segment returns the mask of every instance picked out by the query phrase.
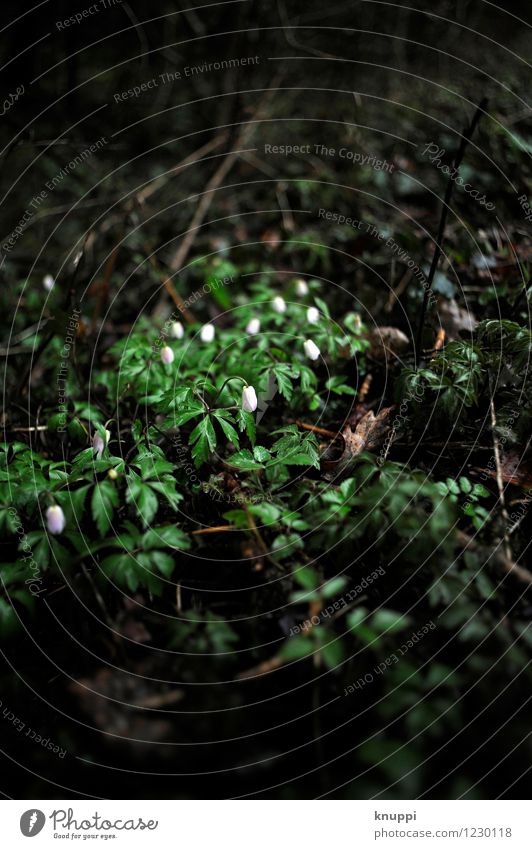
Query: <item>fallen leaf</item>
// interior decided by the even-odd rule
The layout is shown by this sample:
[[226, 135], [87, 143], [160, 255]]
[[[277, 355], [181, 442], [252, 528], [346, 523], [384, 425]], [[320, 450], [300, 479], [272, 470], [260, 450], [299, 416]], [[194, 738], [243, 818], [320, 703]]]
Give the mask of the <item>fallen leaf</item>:
[[374, 328], [369, 334], [369, 339], [371, 346], [369, 353], [375, 359], [384, 359], [391, 356], [396, 357], [406, 351], [410, 345], [410, 340], [402, 331], [396, 328], [383, 326]]
[[478, 323], [474, 315], [469, 311], [460, 307], [454, 299], [439, 298], [437, 304], [439, 321], [446, 332], [448, 338], [451, 342], [460, 338], [461, 331], [471, 332], [475, 329]]
[[69, 689], [78, 700], [81, 708], [90, 718], [95, 726], [108, 734], [130, 739], [135, 743], [139, 741], [150, 741], [154, 742], [167, 739], [172, 729], [172, 723], [163, 713], [157, 714], [153, 709], [175, 704], [183, 698], [182, 690], [161, 685], [150, 679], [156, 672], [146, 665], [139, 665], [130, 673], [115, 669], [103, 668], [96, 670], [92, 676], [78, 679], [69, 685]]
[[[520, 487], [524, 489], [532, 489], [532, 466], [528, 463], [522, 461], [519, 455], [515, 452], [509, 452], [502, 455], [501, 460], [501, 475], [503, 482], [512, 484]], [[485, 470], [478, 469], [493, 479], [497, 479], [497, 473], [496, 469], [491, 470], [483, 469]]]
[[381, 445], [390, 427], [390, 419], [394, 406], [381, 409], [377, 416], [372, 411], [366, 412], [354, 427], [348, 422], [341, 435], [344, 441], [344, 447], [343, 452], [339, 459], [334, 461], [329, 461], [322, 465], [322, 470], [327, 469], [324, 477], [328, 480], [335, 479], [348, 468], [352, 460], [365, 450], [372, 451]]
[[347, 459], [357, 455], [366, 450], [372, 451], [381, 444], [389, 428], [389, 419], [393, 407], [383, 408], [377, 416], [371, 411], [367, 412], [360, 420], [353, 431], [349, 424], [344, 430], [343, 434], [345, 441], [345, 449], [341, 459]]

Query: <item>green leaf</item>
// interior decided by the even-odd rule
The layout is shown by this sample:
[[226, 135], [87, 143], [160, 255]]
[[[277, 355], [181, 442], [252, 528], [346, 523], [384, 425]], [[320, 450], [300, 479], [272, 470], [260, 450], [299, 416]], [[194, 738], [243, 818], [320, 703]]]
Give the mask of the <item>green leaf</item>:
[[93, 492], [91, 502], [92, 517], [95, 522], [99, 532], [102, 536], [106, 534], [111, 524], [113, 516], [114, 510], [118, 505], [119, 501], [116, 488], [112, 482], [108, 480], [104, 480], [95, 486]]
[[215, 450], [217, 443], [215, 431], [210, 416], [206, 415], [195, 427], [189, 437], [189, 444], [193, 446], [191, 452], [197, 467], [207, 460], [210, 452]]
[[174, 510], [177, 510], [179, 504], [183, 499], [183, 494], [176, 492], [176, 482], [174, 478], [168, 475], [164, 475], [160, 481], [150, 481], [149, 485], [155, 492], [159, 492], [169, 503]]
[[473, 487], [472, 483], [470, 482], [468, 478], [464, 477], [460, 477], [459, 480], [460, 489], [465, 493], [470, 493]]
[[312, 641], [305, 635], [290, 638], [287, 642], [285, 642], [280, 652], [280, 657], [287, 661], [300, 659], [307, 657], [313, 653], [314, 649]]
[[154, 550], [150, 552], [150, 557], [152, 562], [163, 575], [167, 578], [169, 578], [174, 570], [175, 564], [173, 557], [165, 552], [158, 550]]
[[341, 640], [337, 638], [330, 632], [324, 631], [320, 636], [320, 653], [326, 666], [330, 670], [339, 666], [344, 660], [346, 655], [344, 647]]
[[134, 472], [130, 472], [127, 476], [128, 487], [126, 495], [126, 500], [130, 503], [134, 504], [137, 514], [141, 517], [144, 527], [150, 524], [156, 513], [158, 508], [158, 500], [156, 495], [150, 485], [143, 482], [140, 479]]
[[345, 378], [341, 376], [334, 376], [328, 379], [325, 385], [328, 390], [336, 394], [356, 395], [356, 390], [350, 386], [345, 383]]
[[237, 447], [239, 447], [239, 437], [237, 432], [231, 423], [227, 419], [228, 414], [224, 411], [214, 411], [213, 414], [228, 440]]
[[75, 490], [69, 489], [69, 495], [70, 501], [74, 515], [77, 521], [81, 522], [84, 510], [85, 502], [90, 487], [90, 483]]
[[279, 534], [274, 540], [272, 548], [272, 552], [277, 559], [284, 559], [288, 557], [296, 551], [303, 549], [304, 545], [300, 535], [293, 533], [288, 534]]
[[251, 453], [248, 449], [244, 449], [232, 455], [226, 460], [227, 464], [242, 471], [256, 471], [264, 468], [263, 464], [256, 461]]
[[347, 583], [347, 579], [341, 576], [330, 580], [325, 583], [321, 591], [321, 593], [325, 599], [331, 598], [339, 594], [345, 587]]
[[249, 507], [249, 511], [253, 516], [257, 516], [263, 524], [272, 524], [278, 521], [282, 511], [276, 506], [268, 502], [263, 502], [258, 504], [254, 504]]
[[294, 371], [292, 366], [285, 364], [276, 364], [271, 368], [276, 380], [280, 394], [288, 401], [291, 399], [293, 392], [293, 386], [291, 378]]
[[191, 543], [189, 536], [181, 529], [173, 525], [166, 525], [152, 528], [143, 534], [141, 544], [144, 550], [156, 549], [165, 546], [179, 550], [185, 551], [190, 549]]
[[245, 430], [252, 445], [254, 445], [256, 437], [256, 425], [252, 414], [240, 408], [236, 411], [236, 418], [239, 429], [241, 432]]
[[20, 626], [17, 615], [9, 602], [2, 597], [0, 597], [0, 635], [6, 637], [17, 631]]
[[193, 418], [200, 416], [205, 414], [205, 406], [199, 401], [193, 400], [186, 407], [180, 408], [179, 412], [176, 412], [172, 418], [173, 425], [177, 427], [181, 426]]
[[101, 564], [102, 572], [120, 585], [129, 588], [132, 592], [136, 592], [140, 584], [137, 567], [134, 558], [125, 552], [124, 554], [114, 554], [105, 558]]
[[309, 590], [313, 590], [317, 588], [319, 584], [319, 577], [315, 569], [309, 566], [305, 566], [296, 569], [292, 572], [294, 580], [298, 582], [302, 587]]

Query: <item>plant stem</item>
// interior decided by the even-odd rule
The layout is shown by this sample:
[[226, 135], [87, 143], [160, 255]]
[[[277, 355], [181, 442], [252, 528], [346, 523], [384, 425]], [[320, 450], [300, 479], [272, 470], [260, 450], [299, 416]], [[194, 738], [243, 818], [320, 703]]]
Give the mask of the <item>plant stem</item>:
[[434, 278], [437, 267], [442, 251], [442, 246], [447, 218], [454, 185], [453, 174], [459, 168], [467, 146], [479, 121], [487, 106], [488, 101], [484, 97], [479, 105], [468, 128], [463, 130], [461, 140], [448, 181], [443, 201], [441, 214], [434, 252], [427, 280], [427, 285], [425, 289], [418, 328], [416, 347], [416, 369], [418, 368], [422, 350], [422, 341], [425, 318]]

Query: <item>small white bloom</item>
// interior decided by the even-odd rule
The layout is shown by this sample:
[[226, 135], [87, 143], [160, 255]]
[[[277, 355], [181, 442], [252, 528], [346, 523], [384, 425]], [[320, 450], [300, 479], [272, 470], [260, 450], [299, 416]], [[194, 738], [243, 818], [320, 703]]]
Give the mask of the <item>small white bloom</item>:
[[309, 291], [306, 281], [302, 279], [298, 279], [296, 282], [296, 294], [301, 297], [303, 297], [307, 295]]
[[160, 357], [163, 364], [167, 365], [171, 364], [174, 360], [174, 353], [172, 349], [168, 346], [164, 346], [160, 352]]
[[252, 413], [257, 409], [258, 403], [256, 392], [253, 386], [247, 386], [243, 388], [242, 395], [242, 409], [246, 412]]
[[46, 522], [48, 531], [52, 534], [57, 535], [62, 533], [66, 524], [66, 520], [63, 511], [59, 505], [52, 505], [46, 511]]
[[184, 330], [183, 326], [180, 322], [176, 321], [172, 323], [170, 330], [172, 337], [178, 339], [182, 339], [184, 336]]
[[246, 327], [246, 332], [250, 335], [255, 335], [259, 333], [261, 325], [259, 318], [252, 318], [248, 323]]
[[111, 436], [110, 431], [106, 429], [105, 432], [105, 440], [98, 431], [94, 434], [92, 443], [94, 452], [97, 459], [101, 459], [104, 449], [107, 445]]
[[215, 336], [215, 326], [209, 323], [204, 325], [201, 329], [200, 334], [201, 341], [207, 343], [212, 342]]
[[54, 287], [55, 283], [54, 277], [50, 274], [46, 274], [43, 278], [42, 282], [44, 287], [47, 291], [51, 291]]
[[318, 324], [320, 316], [319, 310], [315, 307], [309, 307], [307, 311], [307, 319], [308, 323], [313, 324]]
[[311, 340], [309, 339], [304, 342], [304, 350], [307, 357], [312, 360], [316, 360], [320, 355], [320, 351], [316, 344]]
[[284, 300], [281, 296], [276, 296], [273, 300], [273, 308], [277, 313], [281, 314], [286, 311], [286, 304]]

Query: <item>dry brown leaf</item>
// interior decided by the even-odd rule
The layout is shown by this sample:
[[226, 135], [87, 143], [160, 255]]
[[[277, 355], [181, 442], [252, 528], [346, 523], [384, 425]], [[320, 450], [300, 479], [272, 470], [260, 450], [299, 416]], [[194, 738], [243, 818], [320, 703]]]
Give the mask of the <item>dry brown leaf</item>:
[[460, 331], [471, 332], [474, 330], [478, 323], [474, 315], [469, 311], [459, 306], [455, 300], [449, 300], [445, 298], [438, 298], [438, 318], [450, 341], [460, 338]]
[[128, 738], [134, 740], [157, 741], [168, 738], [173, 725], [164, 714], [157, 714], [152, 711], [144, 712], [142, 708], [161, 708], [169, 704], [173, 705], [183, 698], [183, 691], [175, 688], [164, 687], [150, 680], [149, 676], [153, 676], [154, 670], [146, 665], [139, 665], [131, 674], [116, 669], [100, 668], [91, 676], [74, 681], [69, 685], [69, 689], [78, 700], [83, 711], [90, 716], [94, 725], [109, 734]]
[[342, 459], [347, 459], [357, 455], [366, 450], [372, 451], [381, 444], [390, 426], [389, 421], [391, 412], [394, 407], [388, 407], [381, 410], [376, 417], [372, 410], [365, 414], [356, 426], [354, 431], [349, 424], [344, 430], [343, 434], [345, 441], [345, 447]]
[[364, 451], [372, 451], [382, 443], [390, 426], [390, 419], [394, 406], [381, 409], [377, 416], [372, 411], [366, 412], [354, 427], [348, 422], [341, 435], [344, 441], [344, 451], [337, 461], [327, 461], [326, 466], [322, 463], [322, 471], [326, 469], [325, 479], [331, 480], [338, 477], [352, 459]]
[[[530, 464], [522, 461], [519, 455], [515, 452], [507, 452], [502, 455], [501, 460], [501, 475], [503, 482], [512, 484], [520, 487], [524, 489], [532, 489], [532, 468]], [[497, 475], [496, 470], [481, 470], [490, 477], [496, 479]]]
[[399, 329], [392, 327], [383, 326], [374, 328], [369, 334], [369, 339], [371, 346], [369, 353], [375, 359], [384, 359], [388, 357], [395, 357], [405, 352], [410, 345], [410, 341], [406, 335]]

